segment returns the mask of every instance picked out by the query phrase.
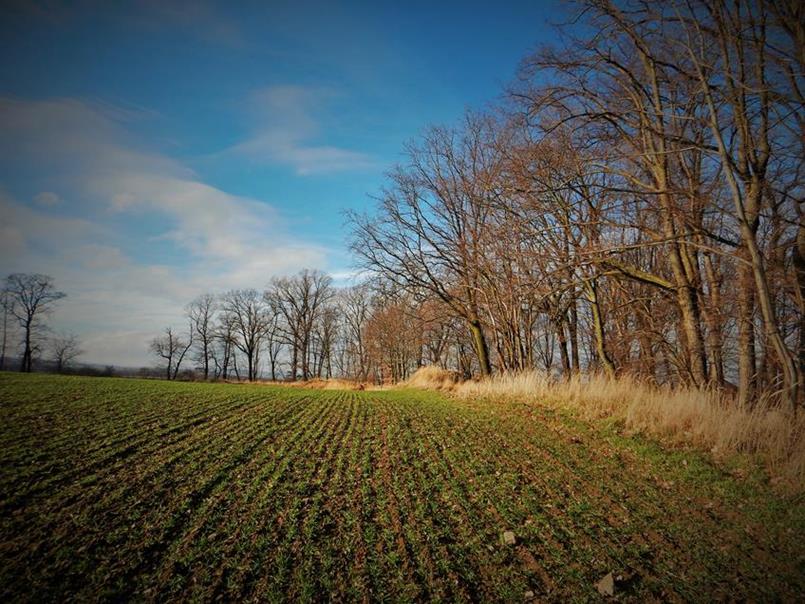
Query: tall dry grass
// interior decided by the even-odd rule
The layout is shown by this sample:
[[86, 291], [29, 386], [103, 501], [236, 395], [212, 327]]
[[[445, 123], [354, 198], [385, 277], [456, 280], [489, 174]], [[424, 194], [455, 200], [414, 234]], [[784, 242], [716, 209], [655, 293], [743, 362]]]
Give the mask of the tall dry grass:
[[426, 365], [416, 370], [409, 378], [400, 384], [401, 387], [407, 387], [425, 389], [446, 390], [450, 391], [457, 387], [461, 381], [459, 375], [455, 372], [448, 371], [435, 365]]
[[717, 456], [739, 453], [750, 454], [762, 462], [775, 483], [792, 492], [805, 492], [805, 414], [792, 415], [763, 401], [753, 407], [741, 407], [718, 392], [691, 388], [674, 389], [652, 386], [629, 377], [610, 379], [600, 375], [577, 376], [567, 380], [558, 380], [538, 371], [516, 374], [505, 374], [481, 381], [459, 383], [452, 389], [458, 396], [515, 399], [573, 409], [586, 419], [611, 417], [621, 421], [629, 431], [661, 436], [665, 440], [689, 443], [708, 450]]

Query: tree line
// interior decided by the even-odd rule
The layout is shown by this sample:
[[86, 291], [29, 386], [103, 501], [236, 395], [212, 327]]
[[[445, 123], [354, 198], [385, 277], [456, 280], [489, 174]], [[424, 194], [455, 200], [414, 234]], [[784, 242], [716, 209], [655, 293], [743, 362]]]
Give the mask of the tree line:
[[430, 303], [419, 304], [411, 297], [399, 292], [391, 295], [376, 284], [365, 283], [341, 288], [335, 287], [330, 276], [318, 270], [304, 269], [295, 275], [273, 278], [263, 292], [250, 288], [233, 290], [217, 295], [203, 293], [185, 307], [186, 326], [181, 331], [169, 326], [151, 342], [150, 349], [162, 366], [162, 375], [169, 380], [183, 375], [205, 379], [242, 380], [269, 379], [307, 380], [318, 378], [344, 377], [364, 382], [402, 381], [424, 363], [436, 363], [446, 367], [458, 367], [468, 376], [473, 374], [471, 352], [465, 345], [462, 328], [455, 318], [442, 312], [429, 311]]
[[459, 322], [479, 375], [539, 367], [567, 374], [580, 371], [627, 372], [656, 382], [733, 390], [742, 404], [773, 395], [791, 408], [802, 404], [805, 366], [805, 216], [803, 204], [805, 17], [801, 1], [683, 0], [663, 2], [584, 0], [561, 45], [525, 56], [517, 81], [505, 91], [505, 100], [486, 112], [469, 112], [458, 126], [433, 127], [406, 147], [404, 161], [392, 171], [372, 213], [352, 215], [353, 250], [364, 268], [414, 307], [420, 321], [432, 307]]

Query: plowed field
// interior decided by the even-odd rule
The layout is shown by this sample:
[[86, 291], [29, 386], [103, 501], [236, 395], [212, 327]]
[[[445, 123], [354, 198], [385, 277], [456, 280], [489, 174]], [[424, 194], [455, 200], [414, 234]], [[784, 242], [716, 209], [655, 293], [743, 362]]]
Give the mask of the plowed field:
[[[736, 478], [693, 451], [667, 450], [649, 441], [621, 435], [615, 425], [586, 423], [547, 408], [510, 403], [460, 401], [421, 391], [349, 392], [258, 386], [0, 374], [0, 601], [130, 600], [163, 601], [210, 600], [523, 601], [529, 591], [537, 602], [600, 599], [596, 584], [612, 571], [616, 598], [624, 600], [803, 600], [805, 592], [805, 503], [773, 495], [760, 476]], [[502, 543], [503, 531], [515, 533], [515, 545]]]

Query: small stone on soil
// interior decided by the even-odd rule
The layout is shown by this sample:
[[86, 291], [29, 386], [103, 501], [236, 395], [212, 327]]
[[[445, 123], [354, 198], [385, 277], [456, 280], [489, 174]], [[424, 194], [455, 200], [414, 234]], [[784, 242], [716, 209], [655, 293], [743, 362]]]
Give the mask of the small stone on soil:
[[610, 572], [602, 579], [597, 583], [596, 587], [599, 593], [604, 596], [614, 596], [614, 581], [613, 574]]
[[502, 537], [504, 545], [512, 546], [516, 544], [516, 537], [513, 531], [505, 531]]
[[530, 601], [534, 599], [535, 598], [535, 594], [533, 591], [529, 590], [524, 593], [524, 600], [526, 601]]

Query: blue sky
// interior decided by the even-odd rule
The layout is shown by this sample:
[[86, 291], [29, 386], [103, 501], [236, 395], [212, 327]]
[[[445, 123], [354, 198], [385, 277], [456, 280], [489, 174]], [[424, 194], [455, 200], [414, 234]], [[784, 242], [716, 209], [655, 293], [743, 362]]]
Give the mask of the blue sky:
[[68, 296], [51, 319], [55, 329], [78, 332], [84, 341], [85, 361], [129, 365], [147, 364], [147, 342], [162, 326], [181, 323], [182, 306], [200, 292], [264, 286], [272, 276], [309, 267], [330, 271], [343, 283], [351, 270], [342, 211], [371, 207], [370, 196], [382, 187], [385, 171], [398, 161], [403, 144], [429, 124], [454, 122], [467, 107], [480, 108], [497, 98], [527, 51], [554, 38], [550, 24], [561, 20], [564, 9], [556, 2], [489, 3], [457, 2], [244, 2], [226, 3], [167, 1], [126, 3], [84, 2], [8, 4], [0, 28], [0, 270], [50, 273]]

